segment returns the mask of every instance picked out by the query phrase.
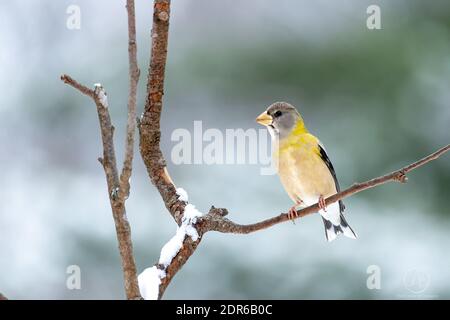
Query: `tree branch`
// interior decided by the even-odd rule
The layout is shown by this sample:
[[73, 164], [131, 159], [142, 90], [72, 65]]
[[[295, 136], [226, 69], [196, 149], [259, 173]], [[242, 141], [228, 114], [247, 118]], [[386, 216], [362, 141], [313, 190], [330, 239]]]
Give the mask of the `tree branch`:
[[140, 147], [141, 155], [146, 166], [150, 179], [159, 192], [167, 208], [179, 226], [181, 223], [181, 219], [184, 208], [184, 202], [178, 201], [175, 187], [166, 168], [166, 162], [160, 148], [160, 140], [161, 136], [160, 125], [160, 120], [162, 108], [162, 100], [164, 92], [164, 83], [167, 54], [168, 37], [170, 10], [170, 0], [155, 0], [151, 41], [151, 54], [148, 72], [146, 101], [143, 113], [141, 117], [139, 129], [140, 133]]
[[63, 82], [77, 89], [82, 93], [92, 98], [97, 106], [97, 111], [100, 125], [103, 148], [103, 158], [98, 158], [103, 167], [107, 182], [108, 192], [113, 215], [122, 263], [122, 267], [124, 275], [124, 283], [127, 299], [140, 299], [140, 294], [137, 279], [137, 272], [133, 254], [133, 250], [131, 238], [131, 231], [126, 214], [125, 205], [125, 192], [121, 191], [116, 161], [113, 138], [114, 128], [112, 124], [108, 108], [109, 108], [107, 96], [105, 90], [100, 84], [96, 84], [94, 90], [88, 88], [67, 75], [64, 75], [60, 78]]
[[135, 23], [135, 9], [134, 0], [127, 0], [128, 31], [129, 75], [130, 80], [128, 102], [128, 115], [126, 132], [125, 155], [122, 171], [119, 179], [113, 138], [114, 128], [112, 125], [108, 107], [108, 102], [106, 93], [101, 85], [96, 85], [93, 91], [65, 74], [61, 78], [64, 82], [79, 90], [83, 94], [87, 95], [93, 99], [97, 107], [103, 146], [103, 158], [98, 158], [104, 169], [107, 181], [109, 197], [114, 219], [120, 254], [122, 259], [122, 266], [124, 277], [124, 283], [127, 299], [141, 299], [137, 278], [137, 271], [133, 254], [133, 250], [131, 238], [131, 229], [126, 215], [125, 202], [129, 195], [130, 186], [129, 182], [132, 172], [132, 165], [134, 150], [137, 86], [139, 75], [139, 71], [137, 63], [136, 28]]
[[[355, 183], [350, 187], [336, 194], [325, 199], [326, 206], [360, 192], [386, 183], [392, 181], [397, 181], [403, 183], [407, 181], [406, 174], [411, 171], [435, 159], [450, 150], [450, 144], [427, 156], [420, 160], [391, 173], [372, 179], [362, 183]], [[287, 212], [254, 224], [243, 225], [237, 224], [227, 219], [220, 215], [214, 214], [210, 214], [203, 218], [198, 222], [198, 226], [203, 234], [208, 231], [217, 231], [223, 233], [247, 234], [262, 230], [289, 220]], [[297, 211], [298, 217], [304, 217], [319, 211], [319, 207], [317, 203]]]
[[128, 16], [128, 38], [129, 66], [129, 83], [128, 110], [127, 126], [126, 130], [125, 155], [120, 180], [120, 189], [123, 193], [121, 196], [126, 199], [129, 195], [130, 185], [129, 181], [132, 173], [132, 164], [134, 153], [134, 142], [136, 123], [137, 86], [139, 79], [140, 72], [138, 67], [137, 60], [136, 28], [135, 21], [135, 9], [134, 0], [127, 0], [127, 5], [126, 5]]

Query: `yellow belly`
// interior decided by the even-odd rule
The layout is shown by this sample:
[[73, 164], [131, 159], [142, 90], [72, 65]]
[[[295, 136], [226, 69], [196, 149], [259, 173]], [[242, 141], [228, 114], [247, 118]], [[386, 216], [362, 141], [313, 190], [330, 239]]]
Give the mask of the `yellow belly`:
[[315, 149], [318, 145], [306, 143], [299, 145], [297, 144], [282, 148], [278, 154], [278, 171], [282, 184], [292, 200], [296, 202], [301, 199], [307, 205], [314, 204], [321, 195], [327, 197], [336, 193], [336, 187], [333, 177], [325, 163]]

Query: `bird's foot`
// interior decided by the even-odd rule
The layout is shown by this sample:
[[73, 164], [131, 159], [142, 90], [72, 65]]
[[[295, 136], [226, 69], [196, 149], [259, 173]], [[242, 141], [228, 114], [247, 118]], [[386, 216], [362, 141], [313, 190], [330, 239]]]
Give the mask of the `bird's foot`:
[[288, 214], [288, 219], [292, 221], [295, 225], [295, 219], [299, 217], [296, 207], [299, 205], [300, 205], [304, 202], [301, 200], [299, 200], [296, 204], [289, 209]]
[[298, 216], [296, 208], [296, 206], [293, 206], [289, 209], [288, 214], [288, 219], [292, 221], [293, 223], [294, 224], [295, 224], [295, 220]]
[[323, 195], [320, 195], [318, 202], [318, 204], [319, 208], [325, 212], [326, 212], [326, 203], [324, 198]]

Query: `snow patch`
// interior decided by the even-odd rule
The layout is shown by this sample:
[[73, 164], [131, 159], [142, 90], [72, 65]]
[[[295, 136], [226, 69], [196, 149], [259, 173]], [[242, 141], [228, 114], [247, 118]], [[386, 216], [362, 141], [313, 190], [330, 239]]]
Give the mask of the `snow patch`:
[[196, 229], [191, 225], [187, 225], [185, 230], [186, 234], [187, 235], [191, 237], [193, 241], [197, 241], [199, 237], [199, 236]]
[[106, 93], [101, 84], [102, 83], [95, 83], [94, 85], [96, 95], [97, 94], [101, 104], [106, 108], [108, 108], [108, 101]]
[[197, 241], [197, 240], [199, 236], [197, 232], [197, 231], [193, 225], [197, 222], [197, 218], [201, 217], [205, 214], [195, 208], [195, 206], [191, 204], [186, 204], [183, 216], [182, 225], [181, 227], [185, 226], [185, 233], [192, 238], [193, 241]]
[[179, 197], [178, 200], [186, 202], [188, 202], [188, 195], [186, 191], [182, 188], [178, 188], [177, 187], [176, 192]]
[[101, 90], [99, 94], [100, 103], [106, 108], [108, 108], [108, 100], [106, 95], [104, 91], [105, 90]]
[[183, 224], [186, 220], [188, 224], [194, 224], [197, 222], [197, 218], [200, 217], [202, 217], [204, 214], [195, 208], [195, 206], [191, 204], [187, 204], [185, 207], [183, 217]]
[[188, 204], [185, 208], [181, 226], [177, 228], [176, 234], [163, 246], [160, 256], [159, 263], [167, 267], [178, 253], [183, 246], [183, 242], [186, 236], [190, 236], [193, 241], [198, 241], [199, 236], [197, 231], [193, 225], [197, 222], [197, 218], [203, 216], [203, 213], [197, 210], [194, 205]]
[[161, 279], [163, 279], [166, 275], [165, 271], [159, 269], [155, 266], [145, 269], [138, 277], [139, 290], [142, 296], [145, 300], [157, 300], [159, 292], [159, 287], [161, 283]]
[[[184, 211], [181, 226], [178, 227], [175, 235], [162, 247], [158, 264], [164, 266], [164, 270], [161, 270], [155, 267], [148, 268], [141, 273], [138, 278], [139, 286], [141, 294], [145, 299], [157, 299], [159, 290], [159, 286], [161, 282], [161, 279], [165, 277], [165, 270], [170, 264], [174, 258], [182, 248], [184, 240], [188, 235], [193, 241], [197, 241], [199, 237], [198, 233], [194, 225], [199, 217], [202, 217], [204, 214], [195, 208], [195, 206], [191, 204], [186, 204]], [[183, 188], [178, 188], [176, 193], [180, 196], [179, 199], [187, 202], [188, 198], [187, 192]]]
[[178, 228], [176, 234], [165, 244], [161, 250], [159, 262], [159, 264], [163, 264], [165, 268], [166, 267], [170, 264], [173, 258], [174, 258], [181, 248], [183, 244], [184, 239], [186, 235], [186, 226], [182, 225], [182, 226]]

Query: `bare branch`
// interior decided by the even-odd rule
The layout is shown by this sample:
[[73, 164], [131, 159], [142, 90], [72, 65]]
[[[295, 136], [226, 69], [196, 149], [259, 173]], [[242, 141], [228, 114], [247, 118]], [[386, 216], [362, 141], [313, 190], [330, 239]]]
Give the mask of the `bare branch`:
[[[159, 192], [163, 200], [166, 207], [178, 225], [181, 225], [185, 202], [179, 201], [175, 186], [166, 168], [166, 162], [160, 148], [160, 140], [161, 136], [160, 125], [160, 120], [162, 109], [162, 100], [164, 93], [164, 89], [165, 69], [167, 57], [168, 36], [170, 12], [170, 0], [154, 0], [154, 6], [153, 21], [151, 41], [151, 53], [148, 71], [147, 88], [147, 96], [143, 114], [140, 120], [139, 130], [140, 134], [140, 152], [147, 169], [150, 179]], [[161, 281], [158, 298], [161, 299], [166, 288], [171, 281], [173, 277], [194, 252], [201, 238], [196, 241], [192, 241], [190, 237], [186, 236], [181, 250], [172, 261], [171, 265], [165, 269], [166, 275]]]
[[61, 76], [61, 79], [64, 83], [69, 85], [80, 91], [81, 93], [86, 95], [92, 98], [93, 99], [95, 99], [94, 90], [91, 89], [79, 83], [68, 75], [65, 74]]
[[140, 73], [137, 62], [136, 26], [135, 21], [135, 9], [134, 0], [127, 0], [128, 26], [128, 41], [129, 63], [129, 83], [128, 110], [127, 126], [126, 131], [125, 155], [120, 180], [120, 190], [123, 194], [122, 196], [126, 199], [129, 195], [130, 186], [129, 182], [132, 172], [132, 164], [134, 153], [134, 140], [136, 124], [135, 120], [136, 118], [136, 112], [137, 86]]
[[152, 182], [158, 190], [167, 208], [179, 226], [181, 223], [181, 219], [184, 208], [184, 202], [177, 200], [176, 190], [171, 178], [166, 168], [166, 162], [160, 148], [160, 140], [161, 136], [160, 125], [160, 120], [162, 108], [162, 101], [164, 90], [165, 64], [166, 66], [170, 8], [170, 0], [154, 0], [154, 10], [151, 43], [151, 53], [150, 62], [148, 70], [147, 89], [147, 94], [145, 106], [140, 123], [140, 147], [141, 155], [146, 166], [149, 175]]
[[69, 76], [65, 75], [61, 76], [61, 80], [93, 99], [97, 107], [97, 111], [100, 125], [103, 148], [103, 157], [97, 158], [104, 168], [108, 189], [108, 193], [113, 214], [121, 258], [124, 277], [124, 283], [127, 299], [141, 299], [137, 278], [137, 271], [133, 254], [133, 248], [131, 238], [131, 231], [126, 214], [125, 202], [128, 197], [130, 188], [129, 181], [132, 171], [132, 164], [134, 149], [134, 144], [136, 109], [137, 85], [139, 77], [139, 71], [137, 63], [136, 29], [135, 22], [135, 9], [134, 0], [127, 0], [128, 30], [129, 71], [130, 83], [128, 102], [128, 116], [126, 132], [127, 132], [125, 147], [125, 157], [121, 175], [119, 180], [113, 137], [114, 131], [109, 112], [107, 95], [101, 84], [96, 84], [93, 90], [79, 83]]
[[[365, 190], [371, 188], [384, 184], [391, 181], [398, 181], [404, 183], [408, 180], [405, 174], [431, 161], [436, 159], [441, 155], [449, 151], [450, 145], [447, 145], [430, 155], [420, 160], [391, 173], [367, 181], [362, 183], [355, 183], [350, 187], [336, 194], [325, 199], [327, 205], [328, 205]], [[209, 215], [199, 222], [199, 226], [203, 233], [210, 231], [216, 231], [224, 233], [247, 234], [268, 228], [275, 225], [289, 220], [287, 213], [281, 213], [280, 215], [257, 223], [246, 225], [237, 224], [227, 219], [217, 215]], [[319, 211], [319, 207], [317, 203], [297, 211], [298, 217], [304, 217]]]
[[138, 286], [136, 266], [134, 261], [130, 227], [126, 215], [124, 194], [119, 192], [120, 188], [113, 138], [114, 127], [112, 125], [108, 107], [108, 101], [106, 93], [104, 89], [100, 84], [96, 84], [94, 90], [88, 88], [67, 75], [62, 75], [61, 80], [89, 96], [93, 99], [97, 107], [97, 111], [100, 125], [103, 148], [103, 158], [98, 158], [104, 169], [107, 182], [109, 196], [115, 224], [120, 253], [122, 260], [122, 265], [124, 276], [124, 282], [127, 299], [139, 299], [140, 295]]
[[108, 185], [108, 191], [110, 195], [116, 193], [119, 187], [119, 177], [118, 179], [116, 160], [113, 139], [113, 133], [114, 129], [112, 125], [109, 113], [107, 96], [105, 90], [100, 84], [96, 84], [94, 90], [92, 90], [79, 83], [68, 75], [61, 76], [61, 80], [82, 92], [82, 93], [92, 97], [97, 107], [97, 111], [100, 125], [103, 148], [103, 157], [101, 162], [104, 168]]

